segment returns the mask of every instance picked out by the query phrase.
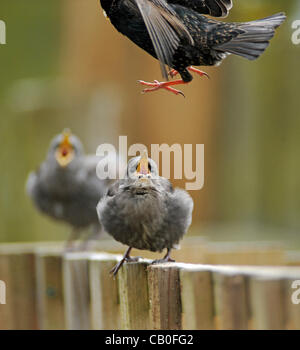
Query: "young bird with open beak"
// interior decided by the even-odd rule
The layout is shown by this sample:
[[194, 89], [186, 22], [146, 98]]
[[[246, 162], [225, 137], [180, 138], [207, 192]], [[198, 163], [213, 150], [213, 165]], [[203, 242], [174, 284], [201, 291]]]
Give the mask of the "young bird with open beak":
[[[164, 89], [178, 95], [183, 93], [173, 87], [182, 84], [187, 84], [193, 79], [191, 71], [201, 76], [207, 76], [207, 74], [191, 66], [210, 66], [217, 65], [230, 54], [234, 54], [250, 60], [255, 60], [262, 54], [269, 44], [269, 40], [274, 36], [275, 30], [286, 18], [283, 12], [266, 18], [250, 22], [238, 23], [228, 23], [215, 20], [202, 15], [209, 15], [213, 17], [226, 17], [232, 7], [232, 0], [100, 0], [103, 10], [115, 28], [141, 48], [160, 61], [163, 78], [168, 80], [169, 76], [173, 77], [179, 74], [181, 79], [170, 81], [160, 82], [156, 80], [152, 83], [145, 82], [140, 80], [139, 83], [149, 88], [143, 89], [143, 93]], [[168, 74], [166, 66], [172, 69]]]
[[108, 190], [106, 196], [101, 199], [97, 207], [98, 216], [106, 232], [114, 237], [114, 239], [129, 246], [123, 258], [114, 268], [111, 272], [115, 275], [125, 261], [136, 260], [130, 257], [130, 252], [132, 248], [156, 252], [160, 252], [166, 248], [167, 252], [163, 259], [154, 262], [162, 262], [173, 261], [170, 257], [171, 249], [177, 245], [190, 226], [192, 218], [193, 201], [189, 194], [185, 191], [177, 188], [173, 189], [171, 183], [166, 179], [159, 176], [157, 166], [155, 162], [147, 156], [146, 150], [142, 155], [131, 159], [128, 163], [126, 175], [124, 179], [115, 182]]
[[72, 234], [69, 241], [69, 246], [74, 239], [78, 238], [83, 229], [92, 226], [95, 233], [101, 233], [101, 226], [98, 219], [96, 211], [96, 207], [99, 200], [106, 192], [112, 180], [100, 180], [96, 174], [96, 166], [101, 158], [90, 155], [85, 155], [82, 144], [78, 138], [67, 130], [60, 134], [55, 136], [51, 143], [46, 159], [41, 165], [37, 171], [30, 173], [26, 186], [27, 192], [33, 201], [38, 210], [50, 217], [70, 224], [73, 228]]

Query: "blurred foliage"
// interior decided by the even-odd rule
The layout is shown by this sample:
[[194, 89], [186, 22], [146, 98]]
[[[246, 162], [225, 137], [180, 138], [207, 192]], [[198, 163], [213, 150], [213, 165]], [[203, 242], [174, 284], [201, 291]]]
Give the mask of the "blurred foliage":
[[300, 225], [299, 215], [300, 205], [299, 193], [300, 187], [300, 165], [299, 160], [300, 139], [299, 96], [297, 92], [297, 87], [300, 77], [300, 72], [297, 67], [299, 60], [300, 48], [291, 43], [291, 24], [294, 19], [300, 16], [300, 9], [298, 1], [263, 1], [264, 6], [258, 6], [261, 1], [252, 1], [250, 6], [248, 1], [241, 2], [244, 6], [236, 6], [232, 14], [237, 18], [243, 18], [241, 14], [244, 10], [252, 18], [263, 17], [275, 12], [284, 10], [288, 16], [287, 21], [277, 33], [269, 48], [259, 60], [257, 64], [250, 65], [245, 61], [232, 57], [224, 63], [223, 95], [224, 115], [218, 128], [219, 132], [218, 137], [220, 147], [218, 175], [222, 178], [218, 181], [219, 214], [221, 220], [251, 222], [289, 229], [299, 229]]
[[[48, 100], [48, 106], [44, 106], [41, 99], [43, 92], [47, 87], [47, 80], [51, 80], [56, 76], [59, 63], [60, 35], [61, 30], [60, 25], [61, 1], [55, 0], [44, 2], [37, 0], [1, 1], [0, 6], [0, 18], [6, 22], [7, 30], [7, 44], [0, 47], [0, 68], [1, 72], [0, 87], [0, 137], [2, 145], [0, 153], [1, 170], [0, 225], [0, 240], [9, 241], [42, 239], [44, 234], [51, 226], [56, 240], [60, 235], [47, 219], [40, 222], [25, 193], [25, 183], [29, 170], [36, 168], [39, 161], [43, 158], [50, 139], [45, 139], [45, 132], [48, 120], [50, 126], [54, 106]], [[37, 129], [36, 118], [43, 118], [45, 130]], [[34, 134], [40, 135], [39, 142], [35, 142]]]
[[[198, 224], [237, 225], [241, 238], [248, 237], [258, 239], [260, 233], [265, 238], [279, 237], [278, 230], [296, 232], [287, 237], [297, 240], [300, 223], [300, 164], [299, 159], [300, 139], [299, 96], [298, 84], [300, 80], [299, 59], [300, 47], [291, 43], [291, 24], [294, 19], [300, 19], [299, 0], [234, 0], [234, 7], [227, 21], [246, 21], [264, 17], [284, 10], [288, 15], [288, 20], [277, 33], [266, 53], [255, 64], [231, 55], [219, 69], [221, 77], [218, 95], [214, 97], [221, 113], [214, 118], [214, 152], [208, 155], [213, 158], [214, 169], [209, 181], [215, 189], [206, 205], [211, 208], [210, 214], [200, 222], [196, 218], [192, 231], [198, 233]], [[72, 119], [76, 119], [74, 130], [80, 132], [86, 145], [88, 139], [87, 134], [97, 132], [93, 125], [88, 127], [85, 121], [86, 110], [84, 102], [75, 113], [61, 84], [61, 65], [62, 38], [65, 34], [64, 19], [64, 0], [20, 0], [16, 1], [0, 1], [0, 18], [7, 23], [7, 45], [0, 46], [0, 138], [1, 142], [0, 157], [1, 166], [0, 227], [0, 241], [37, 240], [61, 239], [67, 236], [69, 229], [38, 214], [25, 194], [24, 187], [27, 176], [44, 158], [50, 139]], [[110, 97], [115, 89], [107, 87], [107, 95], [102, 93], [94, 99], [108, 113], [111, 108], [118, 109], [117, 101]], [[224, 239], [230, 236], [227, 231], [219, 238]], [[107, 117], [107, 129], [112, 119]], [[89, 152], [94, 149], [89, 143]]]

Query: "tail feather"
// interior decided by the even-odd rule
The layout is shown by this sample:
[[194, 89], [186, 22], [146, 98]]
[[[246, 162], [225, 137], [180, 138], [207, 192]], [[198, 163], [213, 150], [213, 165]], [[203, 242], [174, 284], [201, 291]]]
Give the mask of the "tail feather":
[[283, 23], [286, 18], [285, 13], [279, 13], [269, 17], [254, 21], [239, 24], [237, 28], [243, 31], [243, 32], [235, 37], [230, 41], [220, 45], [215, 48], [217, 50], [238, 55], [250, 60], [254, 60], [258, 58], [265, 50], [268, 46], [270, 41], [273, 37], [275, 33], [275, 29], [279, 27]]
[[276, 29], [277, 28], [285, 21], [286, 17], [285, 13], [283, 12], [281, 12], [265, 18], [249, 22], [245, 23], [246, 24], [258, 24], [262, 25], [271, 26]]

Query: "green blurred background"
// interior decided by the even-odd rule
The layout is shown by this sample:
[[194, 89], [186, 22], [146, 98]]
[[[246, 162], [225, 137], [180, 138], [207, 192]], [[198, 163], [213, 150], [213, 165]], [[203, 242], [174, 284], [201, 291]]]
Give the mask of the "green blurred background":
[[[266, 53], [257, 61], [251, 62], [231, 56], [219, 67], [206, 69], [211, 77], [210, 81], [196, 77], [191, 85], [184, 87], [186, 100], [161, 91], [144, 96], [139, 93], [141, 89], [136, 83], [137, 79], [149, 80], [160, 79], [160, 70], [157, 62], [118, 33], [103, 16], [98, 0], [13, 0], [2, 0], [0, 4], [0, 19], [5, 21], [7, 26], [7, 45], [0, 45], [0, 184], [0, 241], [64, 240], [70, 232], [69, 227], [42, 216], [35, 210], [24, 189], [27, 176], [44, 159], [51, 138], [67, 126], [82, 139], [87, 152], [94, 153], [98, 144], [105, 142], [118, 144], [118, 135], [127, 135], [129, 144], [141, 142], [148, 146], [152, 143], [205, 144], [205, 187], [200, 191], [191, 191], [196, 204], [190, 234], [208, 235], [211, 239], [258, 240], [280, 239], [293, 247], [300, 246], [300, 117], [299, 113], [300, 47], [292, 43], [292, 22], [300, 17], [300, 0], [234, 0], [234, 7], [226, 21], [246, 21], [264, 17], [284, 10], [289, 18], [278, 31]], [[184, 181], [175, 180], [175, 185], [184, 186]]]

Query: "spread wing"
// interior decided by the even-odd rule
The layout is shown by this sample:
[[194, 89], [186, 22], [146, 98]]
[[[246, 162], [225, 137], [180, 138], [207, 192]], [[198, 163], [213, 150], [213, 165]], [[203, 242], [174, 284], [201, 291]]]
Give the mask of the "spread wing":
[[180, 38], [185, 37], [193, 44], [193, 39], [185, 26], [177, 16], [175, 10], [164, 0], [135, 0], [144, 21], [154, 47], [157, 57], [160, 62], [163, 78], [168, 79], [168, 75], [166, 65], [171, 66], [173, 55], [180, 41]]
[[183, 6], [192, 9], [197, 12], [201, 14], [206, 14], [215, 17], [223, 17], [227, 16], [233, 5], [231, 0], [168, 0], [169, 5], [170, 4], [175, 4]]

